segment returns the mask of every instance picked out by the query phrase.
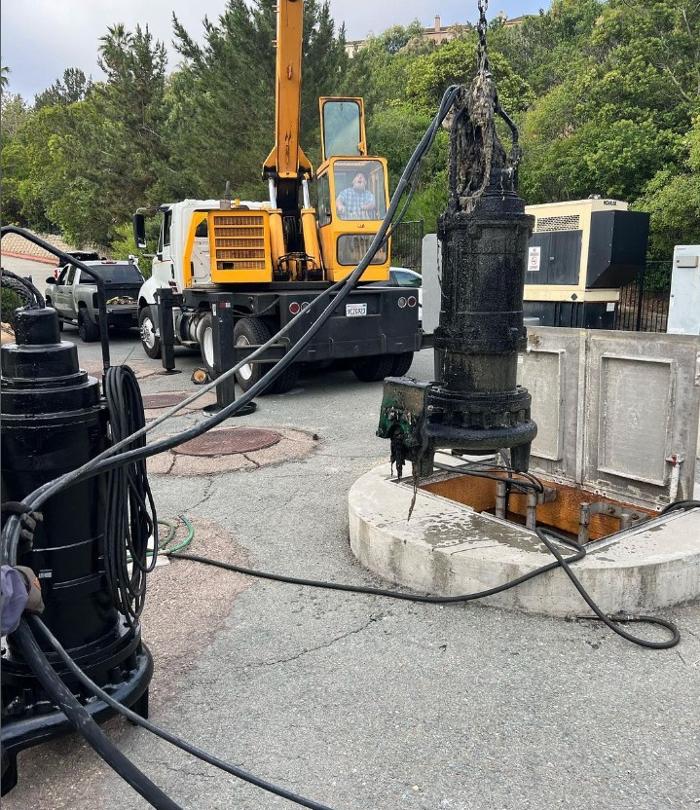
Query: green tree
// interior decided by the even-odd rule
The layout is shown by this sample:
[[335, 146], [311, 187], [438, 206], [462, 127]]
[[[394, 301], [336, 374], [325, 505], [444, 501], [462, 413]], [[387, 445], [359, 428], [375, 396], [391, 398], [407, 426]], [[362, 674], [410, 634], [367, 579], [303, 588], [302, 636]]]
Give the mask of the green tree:
[[0, 141], [2, 148], [0, 155], [0, 215], [3, 222], [24, 225], [28, 224], [22, 213], [22, 203], [19, 184], [24, 170], [21, 152], [17, 144], [17, 134], [30, 115], [30, 111], [20, 95], [3, 92], [0, 101]]
[[406, 27], [396, 25], [383, 34], [369, 37], [366, 43], [349, 62], [342, 87], [342, 92], [364, 98], [366, 109], [370, 118], [375, 108], [389, 103], [406, 100], [405, 92], [406, 88], [408, 67], [416, 57], [433, 49], [423, 37], [421, 24], [417, 21]]
[[525, 80], [535, 93], [539, 96], [574, 75], [589, 56], [591, 34], [599, 20], [604, 7], [602, 0], [553, 0], [548, 11], [526, 16], [520, 24], [508, 27], [498, 18], [491, 23], [488, 31], [489, 48], [502, 54], [515, 72]]
[[[601, 8], [585, 42], [577, 32], [570, 41], [577, 43], [578, 55], [559, 82], [550, 87], [532, 106], [523, 118], [523, 142], [525, 158], [522, 174], [522, 188], [529, 202], [570, 199], [596, 193], [632, 201], [644, 191], [646, 184], [662, 170], [674, 176], [683, 166], [683, 139], [700, 102], [699, 43], [691, 32], [700, 30], [700, 5], [689, 0], [611, 0]], [[560, 5], [554, 5], [550, 17], [561, 11]]]
[[609, 0], [591, 35], [591, 48], [595, 57], [596, 67], [591, 84], [591, 105], [614, 103], [620, 108], [652, 113], [654, 121], [661, 127], [688, 128], [691, 117], [700, 109], [700, 5], [694, 0]]
[[[445, 43], [431, 53], [413, 60], [407, 72], [408, 81], [406, 91], [409, 97], [427, 111], [435, 111], [446, 88], [453, 84], [469, 84], [475, 75], [477, 67], [476, 33], [470, 33]], [[513, 70], [505, 57], [494, 50], [490, 55], [490, 66], [498, 87], [499, 98], [503, 107], [511, 114], [525, 110], [534, 99], [534, 94], [525, 81]]]
[[23, 122], [29, 117], [30, 111], [21, 95], [8, 93], [3, 95], [0, 104], [0, 131], [3, 141], [14, 138]]
[[84, 99], [90, 91], [92, 82], [80, 68], [69, 68], [64, 71], [62, 79], [58, 79], [51, 86], [35, 97], [34, 108], [38, 109], [45, 106], [64, 105], [70, 104]]
[[635, 208], [650, 212], [651, 216], [652, 235], [650, 252], [653, 259], [670, 259], [674, 246], [678, 244], [700, 244], [700, 116], [698, 116], [684, 142], [686, 158], [680, 173], [668, 168], [660, 169], [646, 185], [644, 192], [635, 203]]
[[110, 205], [118, 223], [125, 220], [139, 205], [160, 203], [160, 189], [164, 182], [164, 175], [168, 172], [169, 150], [166, 135], [168, 108], [165, 97], [167, 57], [163, 43], [154, 39], [148, 28], [136, 27], [133, 33], [125, 30], [124, 25], [114, 25], [101, 40], [99, 64], [106, 74], [106, 82], [95, 87], [95, 107], [107, 124], [103, 129], [104, 143], [99, 149], [103, 164], [111, 172], [118, 171], [118, 177], [110, 179]]
[[154, 41], [149, 31], [137, 26], [134, 33], [117, 24], [101, 40], [100, 64], [106, 74], [106, 81], [95, 85], [83, 100], [71, 100], [70, 93], [84, 95], [85, 84], [77, 73], [64, 74], [64, 80], [55, 84], [44, 101], [21, 125], [11, 143], [3, 147], [3, 165], [8, 165], [13, 182], [12, 199], [19, 202], [18, 218], [34, 227], [44, 230], [58, 229], [77, 244], [92, 242], [108, 246], [114, 237], [118, 226], [128, 220], [137, 206], [160, 200], [159, 186], [168, 158], [164, 136], [167, 111], [164, 98], [166, 57], [162, 43]]

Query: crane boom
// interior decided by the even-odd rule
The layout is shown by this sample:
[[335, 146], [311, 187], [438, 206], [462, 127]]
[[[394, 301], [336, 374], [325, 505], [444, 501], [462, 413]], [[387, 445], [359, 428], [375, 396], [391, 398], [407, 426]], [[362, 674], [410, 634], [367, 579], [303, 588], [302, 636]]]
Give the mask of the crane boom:
[[304, 1], [300, 0], [278, 0], [277, 18], [276, 67], [276, 106], [275, 145], [262, 167], [264, 175], [276, 181], [299, 181], [304, 174], [312, 175], [313, 169], [299, 143], [301, 108], [301, 70], [303, 39]]

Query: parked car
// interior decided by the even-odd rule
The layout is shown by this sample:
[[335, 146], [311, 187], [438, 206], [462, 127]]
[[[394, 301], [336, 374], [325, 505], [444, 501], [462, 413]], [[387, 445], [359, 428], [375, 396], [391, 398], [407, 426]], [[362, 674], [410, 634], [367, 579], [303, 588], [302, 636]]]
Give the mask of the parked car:
[[[77, 323], [79, 335], [84, 342], [93, 342], [100, 338], [97, 285], [77, 268], [69, 264], [62, 268], [57, 278], [47, 277], [45, 295], [47, 306], [52, 306], [57, 310], [62, 328], [64, 322]], [[126, 329], [138, 326], [138, 293], [144, 279], [135, 261], [92, 260], [83, 262], [98, 275], [105, 283], [108, 321], [108, 327]]]

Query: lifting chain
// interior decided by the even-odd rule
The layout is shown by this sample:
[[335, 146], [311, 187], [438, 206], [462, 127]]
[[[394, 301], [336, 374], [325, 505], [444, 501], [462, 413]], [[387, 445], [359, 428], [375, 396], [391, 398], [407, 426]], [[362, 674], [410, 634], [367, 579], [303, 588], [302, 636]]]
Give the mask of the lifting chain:
[[488, 59], [486, 34], [488, 25], [486, 15], [488, 8], [488, 0], [478, 0], [479, 20], [477, 26], [478, 40], [479, 38], [477, 53], [478, 72], [482, 72], [488, 70], [489, 66]]

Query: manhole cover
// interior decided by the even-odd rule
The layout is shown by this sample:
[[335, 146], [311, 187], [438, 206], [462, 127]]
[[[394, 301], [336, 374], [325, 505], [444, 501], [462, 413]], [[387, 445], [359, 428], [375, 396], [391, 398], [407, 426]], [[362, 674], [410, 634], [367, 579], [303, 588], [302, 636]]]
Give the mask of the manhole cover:
[[145, 409], [154, 409], [169, 408], [181, 403], [187, 398], [188, 394], [181, 392], [162, 392], [143, 396], [143, 404]]
[[239, 454], [260, 450], [271, 446], [279, 442], [282, 437], [279, 433], [271, 430], [248, 428], [231, 428], [206, 433], [173, 449], [173, 453], [195, 456], [215, 456]]

